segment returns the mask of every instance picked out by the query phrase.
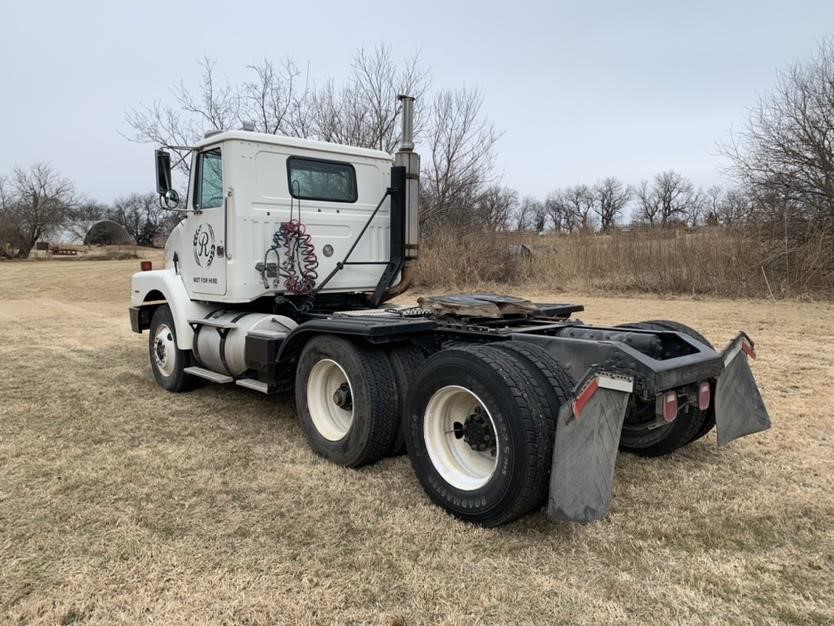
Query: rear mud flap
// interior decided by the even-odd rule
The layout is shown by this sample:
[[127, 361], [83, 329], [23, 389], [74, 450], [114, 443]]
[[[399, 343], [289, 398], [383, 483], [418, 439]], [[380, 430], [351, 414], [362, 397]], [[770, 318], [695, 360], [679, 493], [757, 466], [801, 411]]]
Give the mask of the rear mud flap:
[[755, 358], [754, 344], [746, 334], [742, 332], [721, 352], [724, 360], [724, 370], [717, 382], [715, 402], [715, 419], [719, 446], [723, 446], [740, 437], [766, 430], [771, 426], [770, 419], [749, 364], [748, 358]]
[[562, 407], [556, 427], [547, 514], [553, 521], [589, 523], [603, 518], [608, 511], [612, 495], [612, 484], [619, 443], [630, 393], [633, 389], [633, 378], [605, 373], [595, 373], [584, 378], [577, 387], [574, 400]]

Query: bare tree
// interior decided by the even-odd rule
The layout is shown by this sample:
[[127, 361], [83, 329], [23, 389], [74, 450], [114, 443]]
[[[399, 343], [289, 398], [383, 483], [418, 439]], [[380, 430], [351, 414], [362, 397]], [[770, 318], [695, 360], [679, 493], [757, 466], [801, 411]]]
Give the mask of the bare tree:
[[424, 171], [422, 176], [421, 219], [422, 223], [458, 223], [462, 220], [468, 220], [472, 212], [472, 206], [482, 188], [494, 180], [494, 149], [499, 136], [493, 126], [481, 113], [483, 97], [480, 91], [464, 88], [453, 91], [441, 91], [436, 95], [432, 104], [427, 141], [430, 151], [429, 157], [424, 164]]
[[573, 223], [572, 214], [565, 199], [562, 190], [555, 190], [548, 194], [544, 202], [545, 210], [551, 221], [554, 231], [559, 232], [565, 231], [570, 232], [573, 230]]
[[521, 231], [532, 230], [536, 232], [540, 232], [544, 230], [548, 215], [544, 204], [533, 197], [529, 196], [525, 196], [517, 207], [515, 213], [514, 219], [516, 231]]
[[[427, 76], [420, 67], [418, 54], [406, 60], [399, 67], [393, 58], [390, 47], [380, 44], [371, 51], [360, 48], [354, 56], [351, 76], [341, 89], [337, 88], [333, 80], [327, 81], [322, 88], [313, 93], [309, 104], [314, 122], [314, 135], [325, 141], [372, 148], [392, 153], [399, 142], [399, 117], [401, 109], [397, 101], [397, 95], [405, 93], [422, 100], [427, 88]], [[419, 116], [415, 121], [415, 136], [419, 137], [422, 132], [423, 119]]]
[[2, 222], [8, 241], [6, 245], [12, 250], [15, 256], [26, 258], [37, 241], [53, 234], [65, 223], [68, 213], [79, 201], [73, 184], [61, 176], [45, 163], [39, 163], [27, 169], [17, 167], [1, 187], [0, 198], [2, 205]]
[[641, 224], [645, 224], [652, 227], [657, 225], [660, 220], [660, 205], [659, 200], [647, 180], [642, 180], [638, 187], [634, 189], [634, 195], [636, 199], [636, 204], [634, 216], [634, 221]]
[[526, 195], [517, 206], [513, 216], [514, 230], [519, 231], [527, 230], [530, 222], [533, 199]]
[[15, 251], [13, 247], [13, 243], [16, 239], [15, 229], [11, 213], [12, 203], [11, 190], [7, 176], [0, 176], [0, 257], [5, 257], [12, 256]]
[[721, 203], [719, 207], [719, 221], [722, 225], [729, 226], [734, 226], [749, 221], [752, 217], [754, 212], [753, 199], [743, 189], [729, 189], [724, 195]]
[[109, 215], [112, 220], [124, 227], [128, 234], [141, 246], [152, 246], [156, 237], [164, 232], [169, 225], [168, 220], [170, 213], [161, 208], [155, 193], [148, 193], [142, 194], [134, 193], [115, 200]]
[[292, 59], [285, 59], [276, 66], [272, 61], [265, 59], [258, 63], [247, 67], [256, 75], [253, 79], [246, 81], [238, 88], [239, 98], [239, 109], [236, 115], [243, 121], [248, 121], [254, 124], [255, 129], [259, 132], [297, 137], [307, 137], [313, 134], [314, 126], [308, 105], [311, 95], [309, 76], [305, 77], [303, 85], [299, 85], [301, 73]]
[[827, 39], [821, 43], [815, 56], [802, 64], [797, 64], [778, 74], [776, 86], [771, 93], [761, 96], [752, 109], [742, 131], [734, 135], [721, 147], [732, 163], [732, 171], [750, 192], [760, 197], [777, 194], [806, 217], [821, 218], [834, 227], [834, 39]]
[[532, 229], [539, 234], [545, 230], [547, 222], [547, 211], [543, 202], [538, 200], [534, 200], [531, 213], [532, 217]]
[[546, 209], [554, 223], [554, 227], [560, 227], [568, 232], [585, 231], [594, 230], [594, 194], [591, 188], [583, 183], [552, 192], [548, 197], [545, 204]]
[[172, 88], [173, 104], [164, 105], [158, 101], [150, 105], [140, 105], [128, 111], [125, 118], [132, 131], [129, 140], [171, 147], [178, 157], [176, 161], [178, 169], [188, 175], [190, 162], [186, 157], [189, 150], [175, 147], [192, 145], [209, 131], [230, 129], [240, 120], [241, 102], [241, 88], [220, 81], [216, 75], [214, 59], [204, 56], [200, 63], [201, 73], [197, 92], [191, 92], [182, 81]]
[[108, 217], [110, 208], [103, 204], [93, 200], [84, 200], [72, 207], [70, 207], [66, 214], [64, 226], [77, 240], [84, 241], [86, 236], [93, 224]]
[[[237, 85], [218, 78], [215, 60], [205, 56], [200, 63], [200, 78], [196, 89], [190, 89], [182, 81], [172, 89], [173, 102], [169, 104], [138, 105], [126, 114], [131, 140], [169, 146], [190, 146], [210, 131], [231, 129], [251, 121], [259, 132], [315, 139], [383, 150], [392, 152], [399, 141], [399, 117], [401, 109], [395, 97], [401, 92], [423, 99], [429, 81], [416, 54], [398, 65], [392, 55], [390, 47], [380, 44], [371, 51], [361, 48], [354, 56], [350, 75], [342, 88], [329, 79], [317, 90], [307, 71], [303, 76], [293, 60], [288, 58], [276, 64], [267, 59], [248, 67], [253, 77]], [[186, 149], [172, 148], [178, 157], [176, 167], [187, 175], [190, 165]], [[418, 138], [422, 130], [423, 118], [418, 115], [414, 131]]]
[[[254, 73], [252, 79], [240, 85], [233, 85], [218, 78], [214, 60], [202, 59], [200, 83], [193, 91], [181, 83], [172, 90], [173, 104], [134, 107], [127, 116], [133, 140], [171, 146], [190, 146], [207, 131], [228, 129], [244, 121], [253, 121], [259, 131], [311, 138], [392, 152], [399, 142], [401, 108], [396, 97], [401, 92], [421, 99], [415, 126], [415, 138], [427, 144], [429, 158], [423, 160], [421, 215], [423, 223], [472, 223], [485, 188], [494, 181], [495, 144], [499, 135], [482, 113], [483, 95], [476, 89], [444, 90], [427, 99], [428, 79], [416, 54], [400, 63], [395, 62], [389, 46], [379, 45], [371, 50], [359, 49], [354, 56], [350, 74], [343, 84], [328, 80], [316, 86], [307, 73], [303, 76], [291, 59], [277, 65], [267, 60], [248, 68]], [[184, 158], [178, 168], [187, 175], [190, 163]], [[188, 154], [188, 149], [175, 150], [180, 158]]]
[[685, 224], [693, 229], [703, 223], [707, 208], [707, 202], [704, 194], [699, 187], [698, 189], [694, 190], [687, 203], [684, 218]]
[[516, 191], [510, 188], [501, 186], [497, 184], [493, 184], [484, 189], [480, 194], [475, 205], [475, 211], [479, 222], [483, 224], [489, 231], [497, 231], [507, 229], [514, 210], [518, 203], [518, 195]]
[[626, 206], [631, 198], [631, 190], [615, 177], [607, 177], [597, 183], [593, 188], [592, 192], [594, 197], [593, 210], [600, 218], [600, 227], [603, 232], [609, 232], [615, 225], [617, 220], [623, 213]]
[[635, 220], [653, 226], [666, 226], [676, 224], [697, 222], [700, 218], [702, 203], [702, 195], [695, 188], [691, 181], [677, 172], [669, 170], [656, 175], [651, 185], [646, 181], [642, 181], [634, 193], [637, 202]]

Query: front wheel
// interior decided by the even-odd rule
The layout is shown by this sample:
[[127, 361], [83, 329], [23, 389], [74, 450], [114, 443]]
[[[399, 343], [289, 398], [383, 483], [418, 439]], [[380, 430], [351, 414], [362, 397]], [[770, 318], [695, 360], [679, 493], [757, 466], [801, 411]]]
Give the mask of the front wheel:
[[193, 388], [195, 384], [195, 378], [185, 373], [183, 369], [190, 364], [191, 352], [177, 348], [176, 331], [170, 307], [166, 304], [157, 307], [152, 316], [149, 338], [149, 360], [154, 377], [158, 384], [165, 389], [172, 392], [180, 392]]

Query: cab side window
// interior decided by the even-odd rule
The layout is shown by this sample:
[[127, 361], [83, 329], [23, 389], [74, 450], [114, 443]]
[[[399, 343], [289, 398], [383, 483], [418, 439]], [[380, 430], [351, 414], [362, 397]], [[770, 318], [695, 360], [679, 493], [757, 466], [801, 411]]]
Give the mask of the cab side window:
[[222, 167], [222, 159], [220, 147], [199, 154], [197, 166], [197, 182], [195, 202], [195, 209], [201, 210], [223, 206], [224, 195], [223, 190]]

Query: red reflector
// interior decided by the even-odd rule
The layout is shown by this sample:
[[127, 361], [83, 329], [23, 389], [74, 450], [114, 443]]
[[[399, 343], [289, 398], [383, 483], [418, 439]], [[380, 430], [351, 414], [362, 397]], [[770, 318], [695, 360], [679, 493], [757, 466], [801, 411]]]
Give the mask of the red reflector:
[[666, 422], [671, 422], [676, 419], [678, 411], [678, 407], [677, 392], [673, 390], [674, 391], [669, 391], [664, 395], [663, 404], [663, 417]]
[[756, 352], [750, 343], [743, 339], [741, 343], [741, 348], [744, 353], [749, 357], [754, 360], [757, 358]]
[[583, 409], [591, 399], [598, 389], [599, 387], [598, 379], [594, 378], [582, 391], [573, 402], [573, 415], [578, 419]]
[[707, 410], [710, 404], [711, 397], [711, 393], [710, 384], [707, 382], [702, 382], [699, 387], [698, 394], [698, 406], [701, 411]]
[[152, 270], [152, 261], [146, 260], [144, 260], [140, 262], [140, 270], [143, 271], [148, 271]]

